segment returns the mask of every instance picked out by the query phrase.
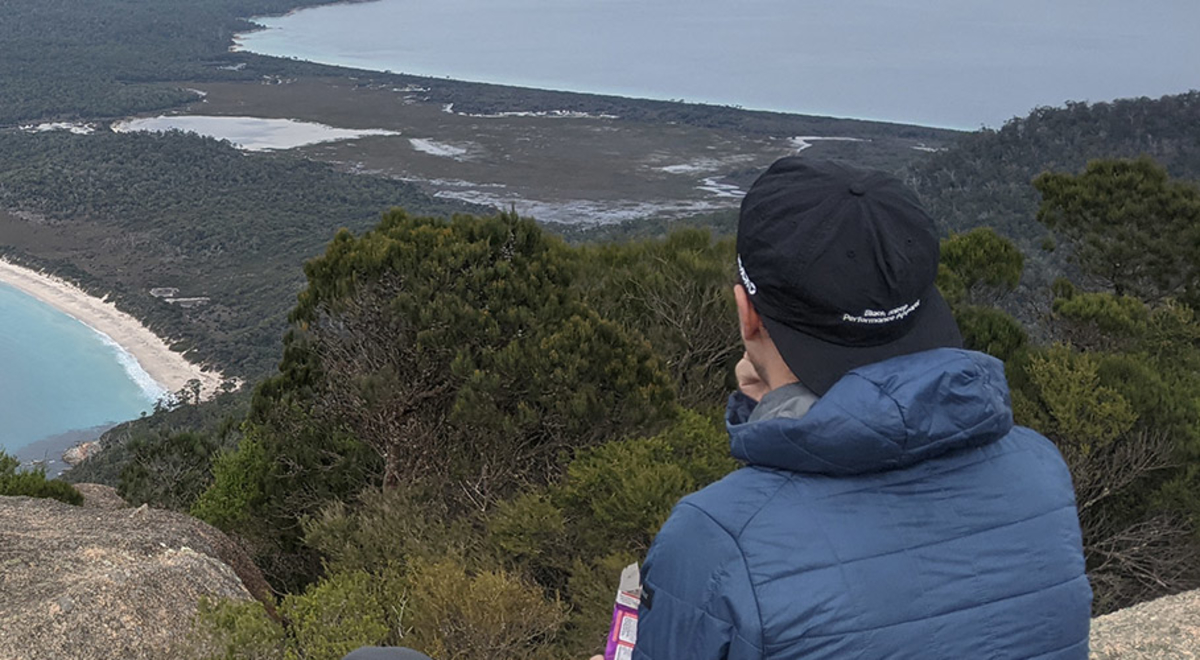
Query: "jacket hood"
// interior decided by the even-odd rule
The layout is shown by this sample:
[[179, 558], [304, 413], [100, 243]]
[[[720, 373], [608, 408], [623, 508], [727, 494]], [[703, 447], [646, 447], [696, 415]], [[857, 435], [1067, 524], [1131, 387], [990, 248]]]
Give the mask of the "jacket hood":
[[800, 418], [776, 418], [747, 423], [756, 403], [738, 392], [731, 396], [726, 418], [734, 457], [748, 464], [797, 472], [842, 475], [869, 473], [905, 467], [958, 449], [986, 445], [1003, 437], [1013, 426], [1011, 404], [1002, 362], [980, 352], [945, 348], [902, 356], [862, 367], [847, 373]]

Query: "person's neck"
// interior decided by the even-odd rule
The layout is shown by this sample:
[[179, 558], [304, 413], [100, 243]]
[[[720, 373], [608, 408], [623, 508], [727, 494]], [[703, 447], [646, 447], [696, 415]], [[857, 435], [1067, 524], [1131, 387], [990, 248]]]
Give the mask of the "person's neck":
[[780, 388], [793, 383], [799, 382], [799, 380], [781, 359], [777, 363], [767, 365], [766, 373], [762, 375], [769, 391], [773, 391]]

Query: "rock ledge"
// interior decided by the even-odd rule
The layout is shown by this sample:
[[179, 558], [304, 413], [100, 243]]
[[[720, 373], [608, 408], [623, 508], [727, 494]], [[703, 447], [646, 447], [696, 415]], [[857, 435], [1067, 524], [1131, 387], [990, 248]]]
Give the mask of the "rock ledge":
[[169, 658], [171, 645], [187, 636], [200, 596], [249, 600], [252, 592], [265, 593], [266, 583], [245, 555], [222, 532], [186, 515], [146, 508], [126, 509], [76, 507], [51, 500], [0, 496], [0, 634], [0, 658], [7, 660], [117, 660]]
[[1191, 591], [1150, 601], [1094, 619], [1091, 628], [1091, 656], [1093, 660], [1137, 659], [1142, 660], [1200, 660], [1200, 591]]

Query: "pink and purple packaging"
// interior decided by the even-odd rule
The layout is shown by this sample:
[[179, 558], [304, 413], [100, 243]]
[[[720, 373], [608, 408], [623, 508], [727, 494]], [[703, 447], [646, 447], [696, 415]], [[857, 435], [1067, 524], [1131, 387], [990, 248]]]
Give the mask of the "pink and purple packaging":
[[638, 564], [634, 563], [622, 571], [604, 656], [604, 660], [631, 660], [637, 636], [638, 614], [641, 592], [640, 577]]

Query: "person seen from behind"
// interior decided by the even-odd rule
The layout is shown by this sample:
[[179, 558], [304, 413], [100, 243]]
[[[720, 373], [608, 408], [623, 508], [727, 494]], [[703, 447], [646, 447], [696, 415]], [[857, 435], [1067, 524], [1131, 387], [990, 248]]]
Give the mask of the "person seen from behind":
[[739, 279], [735, 294], [745, 356], [737, 368], [739, 390], [729, 398], [727, 416], [732, 452], [746, 467], [680, 501], [652, 544], [644, 565], [635, 660], [769, 660], [866, 658], [1083, 660], [1087, 658], [1091, 599], [1071, 478], [1052, 442], [1026, 427], [1015, 426], [1002, 362], [964, 348], [951, 312], [934, 285], [940, 250], [934, 224], [911, 191], [890, 175], [791, 156], [778, 161], [754, 183], [741, 206], [737, 240]]

